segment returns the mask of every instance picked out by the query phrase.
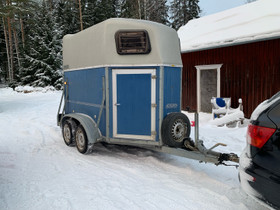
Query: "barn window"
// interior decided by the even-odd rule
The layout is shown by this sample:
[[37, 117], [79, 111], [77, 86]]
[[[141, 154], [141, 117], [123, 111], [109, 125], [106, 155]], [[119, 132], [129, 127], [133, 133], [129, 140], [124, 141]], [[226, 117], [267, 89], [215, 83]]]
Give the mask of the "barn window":
[[118, 31], [115, 35], [115, 39], [116, 43], [117, 53], [121, 55], [134, 54], [146, 54], [150, 53], [151, 49], [149, 38], [147, 31], [143, 30], [141, 31]]

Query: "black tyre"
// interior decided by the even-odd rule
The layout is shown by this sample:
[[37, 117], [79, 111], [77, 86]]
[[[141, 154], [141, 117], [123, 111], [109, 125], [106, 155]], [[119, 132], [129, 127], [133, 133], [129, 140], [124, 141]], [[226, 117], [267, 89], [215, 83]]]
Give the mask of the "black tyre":
[[161, 131], [162, 139], [163, 143], [169, 146], [176, 147], [183, 147], [184, 139], [188, 138], [190, 134], [190, 122], [187, 116], [181, 113], [171, 113], [165, 117], [162, 123]]
[[74, 124], [70, 121], [72, 120], [65, 120], [62, 125], [62, 133], [64, 141], [67, 146], [73, 146], [75, 142], [74, 139], [73, 132], [74, 126], [73, 126]]
[[79, 125], [77, 128], [75, 136], [76, 146], [78, 151], [83, 154], [87, 153], [88, 147], [88, 141], [86, 133], [82, 125]]

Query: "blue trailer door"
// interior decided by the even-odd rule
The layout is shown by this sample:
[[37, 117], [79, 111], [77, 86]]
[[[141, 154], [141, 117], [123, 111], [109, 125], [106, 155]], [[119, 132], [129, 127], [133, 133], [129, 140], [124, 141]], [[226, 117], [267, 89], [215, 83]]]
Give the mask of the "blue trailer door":
[[113, 70], [113, 129], [114, 137], [121, 138], [139, 139], [150, 140], [155, 140], [155, 107], [156, 109], [155, 100], [155, 80], [153, 76], [155, 74], [155, 70], [151, 69], [132, 69], [128, 70], [128, 69], [123, 70], [117, 69], [119, 70]]

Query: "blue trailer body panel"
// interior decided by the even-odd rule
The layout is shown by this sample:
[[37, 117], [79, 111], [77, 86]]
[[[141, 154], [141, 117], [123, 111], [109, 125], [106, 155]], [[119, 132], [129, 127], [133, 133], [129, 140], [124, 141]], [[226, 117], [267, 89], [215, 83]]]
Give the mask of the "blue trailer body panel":
[[[103, 78], [105, 75], [105, 68], [93, 68], [91, 69], [80, 70], [70, 71], [66, 71], [64, 74], [64, 80], [67, 84], [65, 86], [66, 94], [67, 94], [66, 98], [65, 111], [66, 114], [71, 113], [82, 113], [90, 116], [93, 120], [97, 121], [102, 101], [103, 93], [102, 95], [103, 82]], [[106, 134], [106, 119], [105, 110], [104, 108], [101, 118], [99, 128], [102, 134]]]
[[164, 117], [168, 114], [174, 112], [181, 112], [181, 68], [179, 67], [164, 67], [164, 98], [163, 117]]

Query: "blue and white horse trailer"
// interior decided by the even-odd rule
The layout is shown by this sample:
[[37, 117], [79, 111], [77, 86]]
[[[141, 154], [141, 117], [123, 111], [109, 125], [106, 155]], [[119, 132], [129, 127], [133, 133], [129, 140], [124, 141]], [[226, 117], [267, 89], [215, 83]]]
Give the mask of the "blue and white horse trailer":
[[179, 41], [176, 31], [164, 25], [148, 21], [116, 18], [105, 21], [73, 35], [66, 35], [63, 39], [64, 97], [64, 107], [61, 102], [58, 114], [58, 123], [61, 127], [64, 140], [67, 145], [76, 145], [79, 152], [88, 153], [96, 142], [103, 142], [153, 148], [160, 148], [166, 146], [173, 148], [182, 147], [184, 140], [190, 135], [190, 124], [188, 119], [181, 111], [181, 72], [182, 65]]

